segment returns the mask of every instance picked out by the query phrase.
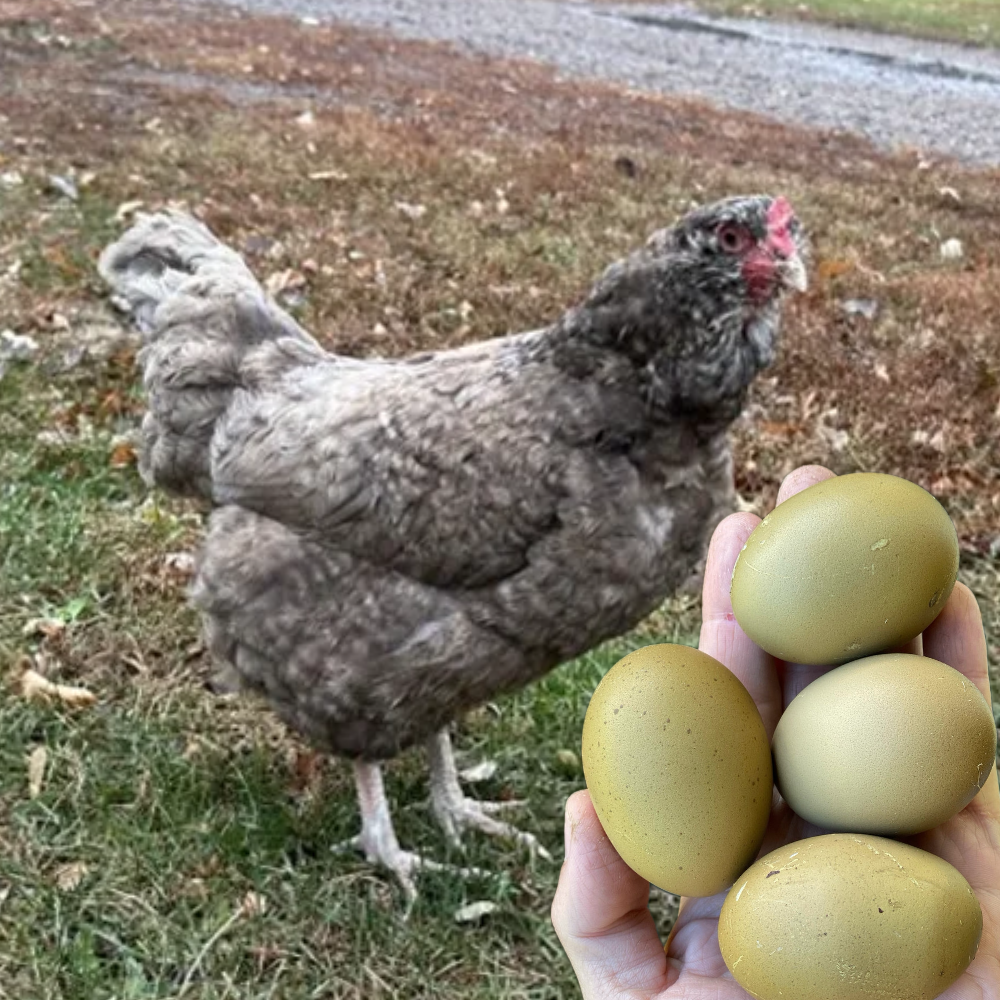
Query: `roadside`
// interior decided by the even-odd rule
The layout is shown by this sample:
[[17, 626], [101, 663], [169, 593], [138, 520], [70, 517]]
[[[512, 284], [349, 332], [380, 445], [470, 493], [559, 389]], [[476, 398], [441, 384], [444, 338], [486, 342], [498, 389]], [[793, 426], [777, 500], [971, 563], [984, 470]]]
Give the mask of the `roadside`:
[[698, 7], [734, 16], [772, 16], [780, 18], [817, 21], [836, 25], [979, 45], [1000, 46], [1000, 5], [989, 0], [847, 0], [696, 0]]
[[801, 23], [713, 17], [676, 5], [587, 3], [574, 0], [493, 0], [489, 3], [469, 3], [464, 0], [341, 0], [333, 7], [325, 0], [225, 0], [243, 10], [376, 28], [406, 38], [449, 42], [465, 52], [538, 60], [574, 77], [609, 80], [647, 91], [705, 99], [719, 106], [765, 114], [786, 122], [863, 134], [886, 148], [909, 146], [978, 163], [1000, 164], [1000, 51]]

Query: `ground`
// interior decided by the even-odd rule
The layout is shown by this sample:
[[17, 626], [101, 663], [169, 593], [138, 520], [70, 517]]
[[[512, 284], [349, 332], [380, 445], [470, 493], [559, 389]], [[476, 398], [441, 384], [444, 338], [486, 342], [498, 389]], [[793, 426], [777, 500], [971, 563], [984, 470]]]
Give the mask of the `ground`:
[[[38, 353], [7, 365], [0, 384], [0, 654], [7, 681], [0, 722], [0, 997], [75, 1000], [104, 998], [567, 997], [576, 987], [547, 917], [558, 867], [472, 836], [464, 860], [499, 874], [467, 884], [442, 874], [422, 879], [423, 896], [405, 923], [401, 893], [384, 873], [329, 849], [358, 828], [349, 768], [317, 758], [256, 706], [207, 692], [208, 663], [184, 595], [188, 554], [197, 542], [203, 511], [147, 491], [136, 474], [131, 440], [141, 408], [131, 340], [123, 336], [93, 267], [96, 255], [136, 210], [176, 202], [195, 210], [241, 251], [277, 295], [336, 351], [396, 355], [544, 324], [580, 295], [602, 268], [695, 202], [750, 189], [784, 193], [798, 209], [813, 238], [813, 289], [790, 310], [778, 365], [762, 380], [734, 434], [738, 490], [764, 512], [785, 472], [804, 462], [899, 473], [929, 488], [954, 516], [963, 546], [961, 576], [981, 598], [993, 665], [1000, 647], [997, 552], [1000, 535], [999, 385], [995, 324], [1000, 308], [1000, 223], [995, 174], [878, 152], [859, 140], [800, 131], [702, 106], [559, 80], [537, 66], [463, 58], [439, 46], [387, 41], [366, 33], [140, 3], [110, 6], [0, 0], [0, 144], [0, 327], [37, 340]], [[536, 686], [462, 719], [456, 738], [463, 763], [497, 762], [475, 794], [527, 799], [520, 821], [560, 855], [563, 799], [583, 783], [578, 761], [580, 728], [590, 694], [602, 674], [625, 650], [652, 640], [694, 641], [698, 597], [681, 593], [635, 633], [554, 672]], [[449, 851], [429, 813], [423, 757], [414, 751], [387, 769], [401, 840], [443, 860]], [[28, 666], [57, 681], [90, 689], [98, 700], [87, 708], [24, 701], [18, 682]], [[499, 904], [481, 923], [457, 925], [453, 912], [474, 899]], [[667, 929], [674, 901], [657, 895], [653, 907]], [[960, 241], [961, 256], [942, 256], [947, 241]]]

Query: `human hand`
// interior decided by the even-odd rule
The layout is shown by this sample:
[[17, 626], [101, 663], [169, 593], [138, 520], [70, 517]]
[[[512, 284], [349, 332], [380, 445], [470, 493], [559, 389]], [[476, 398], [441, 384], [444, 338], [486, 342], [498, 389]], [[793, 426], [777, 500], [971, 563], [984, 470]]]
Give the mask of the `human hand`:
[[[628, 868], [607, 838], [585, 789], [572, 795], [566, 805], [566, 854], [552, 908], [552, 922], [576, 972], [585, 1000], [623, 1000], [629, 998], [680, 1000], [747, 1000], [749, 995], [736, 983], [723, 962], [718, 943], [718, 919], [726, 895], [683, 899], [677, 920], [664, 949], [648, 907], [649, 883]], [[798, 692], [831, 668], [779, 662], [750, 641], [736, 622], [728, 592], [736, 558], [760, 518], [745, 513], [731, 515], [716, 528], [708, 553], [703, 594], [703, 620], [699, 648], [730, 668], [754, 698], [770, 737], [781, 714]], [[991, 778], [966, 808], [940, 827], [905, 841], [945, 859], [963, 874], [975, 892], [983, 911], [983, 933], [976, 959], [939, 1000], [1000, 1000], [1000, 790], [995, 767]], [[990, 701], [986, 647], [978, 605], [968, 588], [958, 582], [945, 608], [924, 634], [902, 649], [943, 661], [966, 675]], [[761, 855], [796, 840], [827, 832], [798, 818], [775, 792], [775, 801]], [[778, 502], [834, 474], [818, 466], [805, 466], [788, 475], [780, 488]]]

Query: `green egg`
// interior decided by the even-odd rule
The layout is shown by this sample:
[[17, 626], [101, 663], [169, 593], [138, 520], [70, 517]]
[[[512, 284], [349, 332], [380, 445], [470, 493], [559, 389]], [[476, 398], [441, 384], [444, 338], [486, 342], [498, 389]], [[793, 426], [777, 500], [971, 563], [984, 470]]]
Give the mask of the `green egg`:
[[879, 837], [844, 833], [815, 837], [790, 843], [760, 859], [736, 881], [723, 906], [719, 922], [719, 944], [725, 963], [738, 983], [756, 1000], [932, 1000], [954, 982], [975, 958], [983, 927], [981, 906], [965, 878], [943, 859], [908, 845]]
[[730, 589], [736, 620], [755, 643], [782, 660], [811, 664], [838, 664], [892, 648], [918, 636], [945, 606], [956, 579], [959, 557], [957, 534], [950, 518], [938, 502], [919, 486], [897, 477], [871, 473], [858, 473], [825, 480], [780, 503], [751, 534], [736, 563]]
[[610, 840], [627, 864], [644, 878], [666, 891], [689, 896], [710, 896], [732, 884], [754, 858], [764, 838], [772, 800], [772, 768], [769, 741], [759, 713], [749, 693], [733, 673], [709, 655], [683, 645], [659, 644], [642, 648], [619, 660], [603, 679], [590, 701], [583, 728], [582, 759], [587, 785], [598, 816]]

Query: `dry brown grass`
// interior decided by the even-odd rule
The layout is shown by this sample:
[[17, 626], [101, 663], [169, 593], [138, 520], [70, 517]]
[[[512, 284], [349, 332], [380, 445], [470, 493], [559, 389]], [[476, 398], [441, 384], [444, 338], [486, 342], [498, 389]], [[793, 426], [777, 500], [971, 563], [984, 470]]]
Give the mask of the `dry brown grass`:
[[[919, 481], [948, 503], [968, 544], [982, 547], [998, 534], [996, 327], [1000, 222], [994, 173], [877, 154], [859, 139], [786, 128], [747, 116], [605, 88], [559, 82], [542, 67], [462, 58], [442, 46], [390, 41], [353, 31], [226, 15], [196, 20], [138, 3], [114, 14], [97, 7], [4, 3], [4, 22], [47, 20], [71, 45], [33, 43], [27, 28], [6, 45], [18, 82], [0, 95], [10, 134], [26, 142], [1, 149], [8, 166], [97, 173], [89, 192], [108, 201], [186, 199], [265, 270], [309, 265], [306, 316], [337, 350], [396, 353], [543, 323], [577, 297], [602, 266], [694, 201], [745, 189], [781, 190], [795, 202], [815, 241], [814, 290], [792, 311], [780, 363], [756, 391], [750, 417], [737, 431], [741, 489], [750, 496], [771, 495], [782, 473], [799, 460], [824, 461], [836, 468], [880, 468]], [[56, 296], [78, 297], [81, 283], [93, 288], [73, 233], [60, 232], [49, 218], [50, 244], [41, 248], [45, 264], [59, 279]], [[871, 297], [881, 307], [875, 322], [844, 314], [845, 299]], [[956, 264], [941, 260], [938, 247], [948, 237], [962, 239], [966, 256]], [[14, 321], [39, 309], [33, 288], [15, 294]], [[21, 218], [2, 249], [10, 260], [26, 243]], [[424, 204], [427, 215], [414, 221], [397, 204]], [[268, 258], [252, 249], [278, 237], [282, 246]], [[317, 116], [311, 129], [293, 121], [307, 107]]]

